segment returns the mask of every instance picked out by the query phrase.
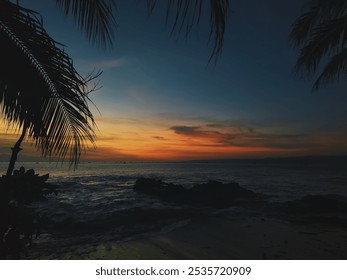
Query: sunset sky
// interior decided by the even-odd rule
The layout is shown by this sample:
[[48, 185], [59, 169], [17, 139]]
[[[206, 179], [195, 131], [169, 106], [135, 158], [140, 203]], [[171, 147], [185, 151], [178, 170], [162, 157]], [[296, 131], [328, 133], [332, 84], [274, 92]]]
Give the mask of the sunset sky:
[[[207, 64], [213, 45], [207, 44], [209, 32], [208, 18], [202, 18], [200, 26], [194, 29], [189, 39], [170, 37], [170, 28], [165, 28], [165, 10], [157, 8], [152, 16], [147, 15], [145, 1], [118, 1], [117, 18], [118, 26], [114, 48], [108, 51], [101, 50], [89, 43], [70, 18], [65, 18], [62, 12], [56, 8], [55, 1], [21, 0], [21, 5], [42, 13], [47, 32], [58, 41], [66, 45], [65, 50], [74, 60], [75, 66], [80, 73], [87, 74], [95, 69], [103, 71], [100, 81], [101, 89], [89, 96], [99, 110], [91, 105], [98, 126], [96, 148], [89, 150], [85, 156], [84, 160], [180, 160], [309, 155], [347, 155], [347, 103], [346, 82], [342, 80], [323, 88], [318, 92], [312, 92], [313, 79], [301, 80], [293, 75], [293, 69], [298, 53], [289, 45], [288, 37], [293, 23], [303, 10], [301, 0], [286, 1], [268, 0], [232, 0], [232, 11], [230, 15], [222, 54], [216, 63]], [[10, 148], [18, 138], [10, 131], [6, 132], [1, 122], [0, 139], [0, 160], [8, 161]], [[40, 155], [28, 140], [18, 160], [40, 160]]]

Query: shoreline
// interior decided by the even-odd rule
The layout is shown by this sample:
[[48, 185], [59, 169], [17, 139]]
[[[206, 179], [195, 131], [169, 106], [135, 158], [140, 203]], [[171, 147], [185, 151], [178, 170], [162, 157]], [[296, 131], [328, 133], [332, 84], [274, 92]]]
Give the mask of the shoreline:
[[167, 232], [154, 232], [142, 234], [118, 241], [103, 242], [91, 245], [82, 244], [65, 248], [59, 248], [50, 254], [46, 252], [35, 251], [35, 246], [32, 253], [27, 256], [31, 259], [101, 259], [105, 260], [110, 259], [128, 260], [201, 259], [251, 259], [255, 260], [268, 259], [298, 260], [307, 259], [347, 259], [347, 232], [344, 226], [311, 224], [307, 225], [294, 224], [284, 220], [260, 216], [237, 216], [234, 211], [225, 210], [205, 218], [194, 219], [190, 222], [177, 227]]

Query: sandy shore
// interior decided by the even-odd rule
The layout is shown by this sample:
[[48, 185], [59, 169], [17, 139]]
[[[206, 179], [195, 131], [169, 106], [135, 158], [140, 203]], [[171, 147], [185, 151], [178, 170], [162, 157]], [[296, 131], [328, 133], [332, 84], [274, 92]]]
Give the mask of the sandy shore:
[[171, 259], [347, 259], [347, 231], [345, 227], [318, 224], [308, 225], [296, 225], [284, 220], [255, 216], [240, 217], [223, 212], [204, 218], [197, 219], [170, 231], [146, 234], [127, 240], [90, 245], [85, 245], [57, 250], [52, 254], [41, 254], [36, 252], [28, 258], [53, 259]]

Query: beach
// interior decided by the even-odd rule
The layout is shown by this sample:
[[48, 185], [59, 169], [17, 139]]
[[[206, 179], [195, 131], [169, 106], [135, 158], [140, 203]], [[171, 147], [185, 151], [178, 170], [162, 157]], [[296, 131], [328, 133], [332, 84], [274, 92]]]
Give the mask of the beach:
[[347, 259], [347, 234], [346, 227], [316, 224], [310, 225], [300, 225], [277, 219], [260, 217], [236, 217], [234, 211], [232, 214], [227, 212], [215, 214], [211, 217], [196, 219], [167, 232], [163, 231], [141, 235], [120, 241], [88, 245], [81, 245], [62, 248], [58, 248], [52, 253], [40, 252], [39, 248], [34, 249], [28, 258], [43, 259], [125, 259], [143, 260], [184, 259], [270, 259], [298, 260], [307, 259]]
[[[252, 160], [205, 162], [160, 163], [101, 163], [81, 164], [78, 171], [55, 169], [46, 162], [33, 165], [39, 174], [51, 173], [48, 182], [56, 186], [58, 195], [50, 194], [46, 200], [34, 202], [30, 206], [41, 219], [42, 223], [40, 234], [33, 239], [32, 246], [19, 258], [28, 259], [347, 259], [347, 177], [344, 163], [346, 158], [298, 158], [300, 159]], [[151, 179], [140, 189], [134, 188], [139, 177]], [[164, 183], [164, 191], [151, 188], [159, 182]], [[211, 186], [205, 182], [216, 180]], [[26, 169], [34, 163], [26, 163]], [[238, 191], [228, 191], [234, 188]]]
[[57, 1], [0, 0], [0, 156], [0, 259], [11, 260], [68, 259], [135, 260], [164, 259], [291, 260], [332, 259], [347, 260], [347, 165], [346, 84], [343, 80], [347, 73], [347, 1], [259, 1], [203, 0], [133, 1], [100, 0], [90, 1]]

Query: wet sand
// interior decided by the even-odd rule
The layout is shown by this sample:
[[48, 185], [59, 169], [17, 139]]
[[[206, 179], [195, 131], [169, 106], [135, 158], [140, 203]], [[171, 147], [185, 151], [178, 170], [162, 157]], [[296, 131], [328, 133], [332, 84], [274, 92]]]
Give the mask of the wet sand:
[[297, 225], [281, 219], [255, 216], [237, 216], [224, 212], [207, 217], [202, 217], [170, 231], [145, 234], [137, 236], [127, 240], [89, 245], [84, 245], [60, 249], [51, 254], [43, 253], [36, 250], [29, 258], [48, 259], [134, 259], [138, 260], [165, 259], [283, 259], [347, 259], [347, 232], [346, 227], [324, 224]]

